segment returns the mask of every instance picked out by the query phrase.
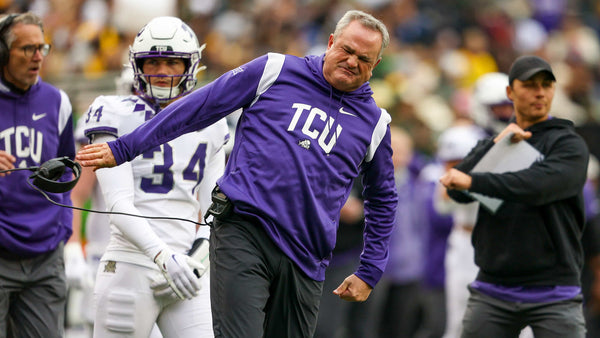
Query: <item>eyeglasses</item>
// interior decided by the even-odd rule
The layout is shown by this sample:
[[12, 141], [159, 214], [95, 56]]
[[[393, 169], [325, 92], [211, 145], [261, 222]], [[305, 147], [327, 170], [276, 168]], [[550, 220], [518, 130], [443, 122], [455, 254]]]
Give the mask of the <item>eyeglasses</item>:
[[27, 45], [20, 47], [17, 48], [21, 50], [22, 50], [25, 56], [29, 58], [33, 57], [36, 51], [40, 51], [43, 57], [44, 56], [48, 55], [49, 52], [51, 48], [51, 44], [29, 44], [31, 45]]

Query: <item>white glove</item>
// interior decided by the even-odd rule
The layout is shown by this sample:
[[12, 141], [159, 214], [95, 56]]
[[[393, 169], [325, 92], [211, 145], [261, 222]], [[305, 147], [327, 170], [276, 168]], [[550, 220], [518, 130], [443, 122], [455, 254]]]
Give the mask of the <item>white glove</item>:
[[88, 267], [84, 257], [81, 245], [77, 242], [71, 242], [64, 245], [64, 257], [65, 273], [68, 286], [81, 289], [89, 283], [90, 276]]
[[172, 250], [168, 248], [165, 248], [156, 256], [155, 261], [170, 286], [180, 299], [191, 299], [196, 295], [201, 288], [201, 284], [198, 277], [194, 274], [193, 269], [197, 269], [200, 270], [205, 269], [203, 265], [191, 259], [188, 255], [176, 253]]
[[[205, 273], [209, 271], [209, 241], [204, 238], [198, 238], [194, 243], [188, 254], [191, 258], [203, 267], [196, 267], [193, 271], [197, 278], [201, 278]], [[152, 281], [150, 286], [153, 292], [155, 298], [160, 299], [166, 304], [168, 304], [180, 298], [173, 287], [172, 288], [166, 277], [161, 274], [158, 274], [152, 277]]]
[[177, 301], [182, 300], [171, 286], [163, 274], [157, 272], [151, 276], [151, 282], [150, 287], [153, 291], [153, 294], [156, 300], [160, 301], [163, 306], [166, 306]]

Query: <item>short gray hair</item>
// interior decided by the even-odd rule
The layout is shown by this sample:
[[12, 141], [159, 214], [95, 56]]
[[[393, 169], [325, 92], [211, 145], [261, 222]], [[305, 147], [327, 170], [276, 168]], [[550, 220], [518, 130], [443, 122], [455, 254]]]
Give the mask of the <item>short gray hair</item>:
[[[15, 24], [20, 23], [28, 25], [35, 25], [39, 26], [43, 34], [44, 33], [42, 18], [31, 12], [27, 12], [22, 14], [18, 14], [14, 17], [10, 26], [6, 28], [0, 38], [5, 42], [7, 47], [10, 48], [12, 44], [16, 39], [16, 36], [12, 33], [12, 28]], [[16, 14], [10, 14], [0, 19], [0, 24], [10, 16]]]
[[357, 10], [351, 10], [346, 12], [343, 16], [338, 22], [336, 26], [335, 30], [333, 34], [335, 40], [347, 26], [354, 21], [358, 21], [364, 26], [370, 29], [380, 32], [382, 36], [382, 43], [380, 51], [378, 55], [378, 59], [382, 58], [383, 50], [389, 45], [390, 39], [389, 34], [385, 24], [371, 15], [365, 12]]

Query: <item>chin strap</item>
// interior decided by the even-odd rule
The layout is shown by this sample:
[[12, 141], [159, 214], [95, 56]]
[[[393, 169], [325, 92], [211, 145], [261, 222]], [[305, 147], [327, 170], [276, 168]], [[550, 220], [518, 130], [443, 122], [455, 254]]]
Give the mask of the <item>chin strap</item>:
[[180, 85], [178, 85], [174, 87], [162, 87], [150, 85], [148, 83], [149, 93], [149, 94], [152, 98], [162, 100], [171, 100], [171, 99], [176, 97], [180, 95], [181, 90], [179, 86]]

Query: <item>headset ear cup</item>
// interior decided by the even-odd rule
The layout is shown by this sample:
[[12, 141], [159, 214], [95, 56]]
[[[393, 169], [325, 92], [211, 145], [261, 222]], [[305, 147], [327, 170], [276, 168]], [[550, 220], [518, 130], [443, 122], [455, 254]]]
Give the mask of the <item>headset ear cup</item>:
[[1, 36], [0, 37], [0, 65], [3, 66], [7, 64], [8, 62], [8, 52], [9, 54], [8, 48], [5, 43]]
[[4, 38], [5, 33], [9, 29], [12, 24], [14, 20], [19, 14], [10, 14], [0, 22], [0, 66], [4, 66], [8, 63], [9, 53], [9, 49]]
[[[82, 170], [81, 165], [77, 162], [73, 161], [67, 157], [58, 158], [52, 159], [42, 164], [36, 172], [29, 177], [33, 179], [33, 185], [45, 191], [56, 193], [63, 193], [72, 189], [78, 181]], [[73, 180], [65, 181], [58, 181], [62, 176], [65, 171], [65, 167], [69, 167], [75, 177]]]

